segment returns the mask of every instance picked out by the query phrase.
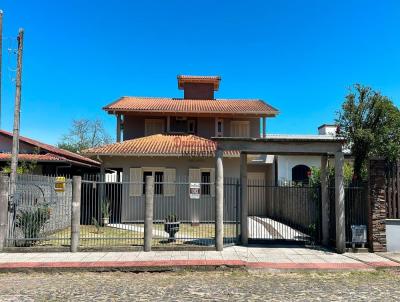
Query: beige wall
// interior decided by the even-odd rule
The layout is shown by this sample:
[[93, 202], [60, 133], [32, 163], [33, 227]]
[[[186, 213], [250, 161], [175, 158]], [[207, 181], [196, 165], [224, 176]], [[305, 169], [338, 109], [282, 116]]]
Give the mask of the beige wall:
[[[167, 117], [148, 116], [144, 117], [140, 116], [135, 116], [125, 115], [124, 119], [124, 123], [123, 140], [126, 140], [145, 136], [145, 119], [163, 119], [165, 131], [167, 130]], [[215, 136], [215, 117], [201, 117], [197, 118], [192, 118], [197, 120], [197, 135], [202, 137], [209, 138]], [[260, 137], [260, 118], [240, 118], [236, 119], [228, 118], [223, 118], [224, 126], [224, 136], [230, 136], [230, 124], [232, 120], [241, 121], [250, 121], [250, 137]]]
[[[170, 212], [177, 214], [180, 219], [190, 221], [213, 221], [214, 217], [214, 196], [202, 196], [200, 200], [194, 200], [190, 199], [187, 189], [187, 184], [190, 168], [214, 168], [215, 164], [215, 158], [162, 157], [139, 157], [127, 156], [125, 157], [102, 157], [103, 164], [107, 168], [118, 168], [123, 170], [123, 181], [129, 181], [130, 168], [156, 167], [163, 168], [176, 168], [176, 190], [174, 196], [165, 196], [155, 195], [155, 201], [154, 210], [155, 220], [162, 220]], [[142, 221], [144, 213], [144, 196], [129, 196], [129, 184], [124, 186], [122, 198], [121, 218], [122, 222]], [[237, 214], [236, 210], [237, 204], [238, 192], [236, 186], [224, 186], [224, 221], [234, 221]], [[224, 158], [224, 176], [231, 178], [239, 178], [240, 170], [240, 158]], [[266, 180], [270, 179], [273, 175], [273, 165], [254, 165], [250, 164], [248, 167], [248, 172], [262, 172], [266, 173]], [[229, 182], [235, 184], [237, 180], [233, 180]]]

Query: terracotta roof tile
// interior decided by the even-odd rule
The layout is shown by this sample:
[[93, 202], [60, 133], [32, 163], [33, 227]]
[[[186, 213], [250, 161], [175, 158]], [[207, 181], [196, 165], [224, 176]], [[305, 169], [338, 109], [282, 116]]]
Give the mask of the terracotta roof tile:
[[[101, 147], [88, 149], [83, 151], [86, 155], [119, 155], [124, 156], [128, 155], [147, 156], [180, 156], [203, 157], [210, 157], [214, 156], [216, 148], [216, 143], [211, 140], [192, 135], [171, 135], [158, 134], [125, 141], [118, 143], [107, 145]], [[239, 151], [229, 151], [223, 154], [228, 157], [235, 157], [239, 156]]]
[[[48, 153], [46, 154], [20, 154], [18, 155], [18, 159], [24, 161], [66, 161], [66, 159], [62, 157], [52, 154]], [[0, 161], [11, 160], [11, 154], [9, 153], [0, 153]]]
[[[95, 166], [100, 166], [100, 163], [92, 159], [90, 159], [84, 156], [62, 149], [31, 139], [23, 136], [20, 136], [20, 142], [23, 142], [32, 145], [55, 155], [57, 155], [76, 162], [78, 163], [82, 163]], [[0, 134], [2, 134], [12, 138], [12, 133], [4, 130], [0, 130]]]
[[153, 97], [123, 97], [104, 107], [103, 110], [110, 112], [133, 112], [158, 113], [181, 114], [209, 115], [216, 116], [223, 114], [231, 114], [237, 116], [249, 116], [253, 117], [270, 116], [274, 116], [278, 114], [278, 110], [260, 100], [256, 99], [226, 99], [204, 100], [197, 100], [173, 98]]

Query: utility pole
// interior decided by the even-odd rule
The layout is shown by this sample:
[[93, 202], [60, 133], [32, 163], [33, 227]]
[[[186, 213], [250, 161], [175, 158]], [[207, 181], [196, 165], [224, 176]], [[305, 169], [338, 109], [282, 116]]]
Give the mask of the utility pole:
[[18, 42], [17, 64], [16, 85], [15, 104], [14, 111], [14, 115], [13, 138], [12, 150], [11, 171], [10, 179], [11, 185], [11, 196], [15, 195], [16, 186], [17, 168], [18, 164], [19, 142], [20, 120], [21, 97], [22, 69], [22, 61], [23, 43], [24, 29], [19, 29]]
[[0, 10], [0, 130], [2, 126], [2, 30], [3, 16], [3, 12], [4, 11]]

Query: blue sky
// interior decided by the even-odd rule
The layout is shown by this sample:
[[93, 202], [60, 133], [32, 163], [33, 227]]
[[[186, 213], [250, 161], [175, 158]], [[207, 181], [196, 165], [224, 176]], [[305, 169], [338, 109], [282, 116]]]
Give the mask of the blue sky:
[[279, 109], [280, 116], [269, 120], [267, 131], [271, 133], [314, 133], [320, 124], [332, 122], [349, 87], [356, 82], [369, 85], [390, 97], [398, 106], [400, 101], [400, 1], [304, 1], [287, 0], [265, 1], [131, 1], [125, 0], [104, 1], [74, 0], [43, 1], [1, 0], [0, 7], [4, 12], [3, 113], [3, 128], [11, 131], [15, 88], [12, 81], [15, 56], [6, 53], [21, 26], [25, 29], [21, 129], [21, 134], [53, 144], [67, 131], [73, 118], [101, 118], [110, 134], [114, 135], [115, 119], [101, 110], [103, 106], [124, 95], [143, 96], [181, 96], [182, 92], [177, 89], [176, 74], [221, 75], [222, 83], [215, 97], [228, 98], [260, 98]]

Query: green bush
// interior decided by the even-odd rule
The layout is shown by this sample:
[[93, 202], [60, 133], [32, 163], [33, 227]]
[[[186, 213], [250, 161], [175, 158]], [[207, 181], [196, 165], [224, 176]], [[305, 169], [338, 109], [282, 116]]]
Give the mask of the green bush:
[[50, 209], [47, 205], [43, 205], [32, 209], [20, 210], [16, 216], [16, 220], [15, 224], [17, 228], [18, 228], [22, 231], [24, 239], [19, 245], [22, 246], [30, 246], [34, 245], [38, 238], [43, 227], [47, 222], [50, 218]]

